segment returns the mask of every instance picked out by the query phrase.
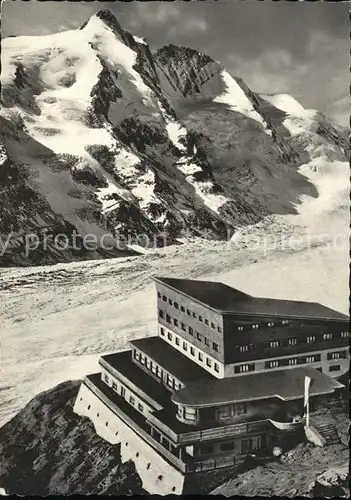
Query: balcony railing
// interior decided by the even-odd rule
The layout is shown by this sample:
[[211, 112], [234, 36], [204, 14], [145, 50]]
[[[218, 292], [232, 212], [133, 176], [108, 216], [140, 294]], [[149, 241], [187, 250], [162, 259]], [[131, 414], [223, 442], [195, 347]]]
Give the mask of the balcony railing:
[[266, 430], [267, 429], [268, 421], [267, 419], [250, 423], [235, 424], [208, 429], [201, 430], [184, 433], [179, 435], [179, 443], [189, 443], [201, 441], [207, 441], [215, 439], [219, 439], [227, 437], [231, 437], [242, 434], [248, 434]]

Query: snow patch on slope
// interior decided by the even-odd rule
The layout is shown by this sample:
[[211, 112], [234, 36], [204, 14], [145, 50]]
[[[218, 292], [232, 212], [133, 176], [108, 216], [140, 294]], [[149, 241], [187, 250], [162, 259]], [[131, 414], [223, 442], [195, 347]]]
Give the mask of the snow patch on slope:
[[272, 135], [271, 131], [268, 128], [266, 123], [258, 112], [254, 108], [250, 100], [249, 100], [244, 92], [232, 76], [227, 71], [223, 70], [221, 72], [221, 77], [227, 89], [213, 100], [215, 102], [226, 104], [234, 111], [241, 113], [250, 118], [260, 123], [263, 127], [268, 135]]
[[289, 116], [283, 121], [283, 125], [287, 128], [293, 138], [294, 137], [300, 135], [308, 130], [317, 112], [311, 109], [306, 109], [297, 101], [291, 96], [287, 94], [272, 95], [274, 96], [266, 95], [262, 96], [267, 101], [277, 108], [285, 112]]
[[175, 121], [168, 116], [160, 103], [158, 103], [166, 123], [166, 129], [169, 137], [172, 143], [182, 154], [180, 160], [176, 163], [177, 167], [186, 177], [187, 182], [193, 186], [197, 195], [201, 198], [204, 204], [211, 210], [218, 213], [219, 208], [223, 206], [229, 199], [221, 195], [211, 193], [213, 186], [213, 182], [209, 180], [205, 181], [198, 181], [194, 178], [194, 174], [202, 171], [202, 168], [194, 162], [194, 157], [197, 151], [196, 147], [194, 144], [192, 157], [187, 154], [187, 149], [184, 144], [187, 134], [186, 128], [179, 123]]

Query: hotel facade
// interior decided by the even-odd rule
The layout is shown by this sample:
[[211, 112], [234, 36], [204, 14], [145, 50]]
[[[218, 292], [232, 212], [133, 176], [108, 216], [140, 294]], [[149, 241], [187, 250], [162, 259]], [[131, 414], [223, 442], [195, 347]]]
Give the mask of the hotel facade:
[[75, 411], [90, 418], [99, 434], [112, 443], [120, 444], [122, 460], [132, 459], [148, 493], [179, 494], [185, 493], [187, 480], [194, 474], [240, 465], [248, 455], [272, 455], [274, 448], [288, 446], [290, 433], [284, 431], [296, 417], [303, 417], [304, 382], [307, 376], [311, 379], [310, 398], [312, 404], [324, 397], [334, 397], [344, 387], [337, 379], [349, 370], [349, 318], [320, 304], [253, 297], [221, 283], [171, 278], [155, 278], [158, 320], [157, 335], [130, 341], [130, 350], [100, 357], [101, 372], [87, 376], [80, 389], [75, 405]]

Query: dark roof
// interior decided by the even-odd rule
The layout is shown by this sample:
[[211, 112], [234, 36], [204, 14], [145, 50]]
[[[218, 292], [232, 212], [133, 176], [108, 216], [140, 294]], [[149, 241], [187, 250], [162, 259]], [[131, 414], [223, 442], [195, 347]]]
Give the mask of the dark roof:
[[226, 313], [255, 316], [291, 317], [330, 320], [349, 320], [348, 316], [315, 302], [307, 302], [277, 299], [255, 297], [238, 290], [220, 282], [160, 277], [154, 279], [218, 311]]
[[179, 352], [158, 336], [143, 338], [131, 341], [130, 344], [140, 350], [157, 363], [166, 371], [173, 375], [177, 379], [185, 383], [189, 381], [211, 379], [215, 377], [202, 368], [193, 361]]
[[152, 376], [148, 376], [143, 369], [133, 362], [132, 357], [132, 350], [127, 351], [121, 352], [103, 356], [100, 359], [105, 361], [114, 369], [125, 377], [138, 387], [143, 392], [149, 396], [154, 401], [162, 406], [170, 400], [170, 392], [161, 384], [155, 380]]
[[306, 367], [302, 367], [245, 375], [237, 376], [207, 381], [189, 383], [186, 387], [175, 392], [172, 396], [172, 400], [177, 403], [192, 406], [214, 406], [234, 402], [241, 402], [255, 400], [274, 398], [285, 400], [299, 399], [303, 397], [304, 393], [304, 384], [305, 376], [309, 376], [313, 381], [310, 388], [310, 395], [328, 394], [334, 392], [335, 389], [344, 387], [334, 379], [316, 370]]

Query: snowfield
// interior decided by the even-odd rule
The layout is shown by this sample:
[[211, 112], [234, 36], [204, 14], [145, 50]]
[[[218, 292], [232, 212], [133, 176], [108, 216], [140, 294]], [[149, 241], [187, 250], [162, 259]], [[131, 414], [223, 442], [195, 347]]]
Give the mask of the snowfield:
[[[175, 246], [151, 252], [142, 256], [104, 261], [94, 261], [21, 269], [2, 269], [1, 274], [3, 289], [1, 293], [2, 315], [2, 377], [1, 384], [2, 400], [0, 422], [4, 423], [25, 405], [38, 392], [49, 388], [64, 380], [81, 378], [88, 373], [98, 371], [97, 360], [101, 354], [117, 351], [126, 347], [128, 340], [156, 333], [156, 301], [152, 277], [158, 275], [219, 280], [254, 295], [298, 300], [317, 301], [348, 314], [349, 303], [348, 272], [348, 170], [345, 165], [332, 164], [319, 171], [308, 171], [319, 188], [320, 198], [303, 201], [299, 215], [271, 217], [256, 226], [243, 229], [232, 242], [215, 242], [196, 240], [180, 246]], [[292, 246], [286, 244], [288, 238], [299, 236], [298, 245]], [[310, 238], [323, 235], [321, 241]]]

